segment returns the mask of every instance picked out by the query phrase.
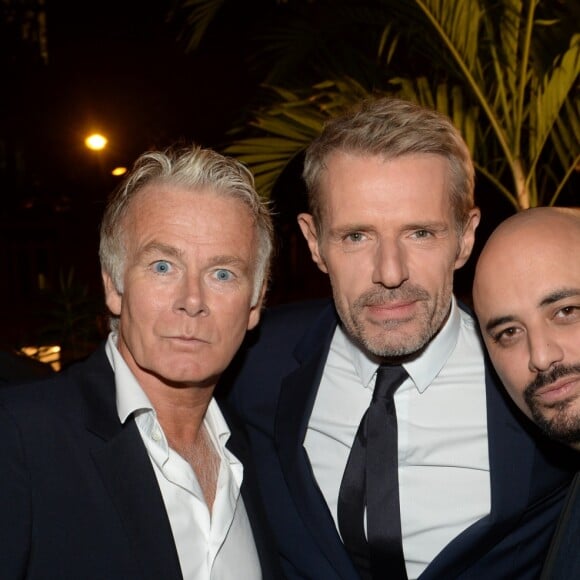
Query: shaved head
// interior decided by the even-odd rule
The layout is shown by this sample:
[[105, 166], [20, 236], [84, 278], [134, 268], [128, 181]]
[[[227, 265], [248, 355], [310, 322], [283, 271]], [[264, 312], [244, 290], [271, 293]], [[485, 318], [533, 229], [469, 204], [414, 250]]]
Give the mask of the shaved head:
[[473, 290], [474, 306], [491, 359], [510, 395], [521, 409], [552, 437], [580, 449], [580, 209], [564, 208], [534, 208], [514, 215], [499, 225], [487, 241], [476, 266]]

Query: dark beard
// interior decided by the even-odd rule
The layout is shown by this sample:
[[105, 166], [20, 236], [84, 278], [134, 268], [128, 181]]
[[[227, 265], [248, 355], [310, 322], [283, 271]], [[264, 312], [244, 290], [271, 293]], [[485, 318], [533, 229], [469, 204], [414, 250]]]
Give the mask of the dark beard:
[[[580, 374], [580, 365], [558, 365], [548, 372], [538, 374], [535, 379], [524, 389], [524, 398], [537, 425], [551, 438], [569, 445], [575, 445], [580, 443], [580, 410], [574, 412], [574, 407], [577, 397], [573, 396], [565, 400], [551, 404], [539, 403], [535, 396], [537, 390], [554, 382], [563, 377]], [[549, 420], [544, 414], [545, 407], [555, 411], [555, 415]]]

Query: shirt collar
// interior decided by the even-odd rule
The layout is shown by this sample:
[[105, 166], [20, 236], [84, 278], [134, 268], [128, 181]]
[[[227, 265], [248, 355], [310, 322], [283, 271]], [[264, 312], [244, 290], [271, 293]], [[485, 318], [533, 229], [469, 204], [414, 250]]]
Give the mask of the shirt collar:
[[206, 412], [205, 419], [206, 425], [208, 429], [218, 440], [222, 449], [226, 445], [231, 433], [218, 405], [214, 398], [212, 398]]
[[117, 347], [117, 334], [111, 332], [108, 337], [105, 349], [110, 363], [113, 369], [115, 378], [117, 411], [120, 420], [123, 425], [131, 414], [141, 411], [151, 411], [155, 413], [153, 406], [125, 361], [122, 356]]
[[[461, 316], [455, 297], [452, 296], [450, 315], [440, 331], [430, 342], [420, 356], [413, 360], [402, 364], [420, 393], [424, 392], [441, 370], [456, 346], [460, 332]], [[362, 351], [359, 346], [348, 337], [340, 325], [337, 328], [336, 339], [344, 342], [346, 350], [350, 354], [355, 370], [365, 388], [374, 388], [374, 377], [379, 365], [376, 358]]]
[[[115, 377], [117, 410], [120, 421], [124, 424], [130, 415], [146, 412], [150, 412], [156, 417], [155, 409], [125, 361], [117, 347], [117, 334], [111, 332], [108, 337], [105, 349], [110, 363], [113, 369]], [[218, 440], [221, 447], [225, 447], [230, 435], [230, 431], [216, 401], [212, 397], [205, 416], [205, 424], [211, 434]]]

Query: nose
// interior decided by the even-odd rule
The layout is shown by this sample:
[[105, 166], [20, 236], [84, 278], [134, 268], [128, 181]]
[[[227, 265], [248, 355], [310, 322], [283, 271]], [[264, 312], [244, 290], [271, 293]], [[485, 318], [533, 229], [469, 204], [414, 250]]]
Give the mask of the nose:
[[404, 248], [398, 241], [389, 241], [381, 240], [377, 245], [374, 257], [373, 274], [372, 279], [373, 283], [380, 284], [388, 288], [396, 288], [409, 278], [406, 253]]
[[532, 331], [528, 330], [528, 340], [530, 357], [528, 367], [531, 372], [544, 372], [550, 369], [555, 364], [562, 361], [564, 356], [564, 352], [557, 339], [548, 332], [536, 331]]
[[182, 312], [191, 317], [202, 316], [208, 315], [209, 311], [206, 300], [206, 290], [202, 281], [196, 276], [184, 276], [180, 282], [175, 302], [175, 310]]

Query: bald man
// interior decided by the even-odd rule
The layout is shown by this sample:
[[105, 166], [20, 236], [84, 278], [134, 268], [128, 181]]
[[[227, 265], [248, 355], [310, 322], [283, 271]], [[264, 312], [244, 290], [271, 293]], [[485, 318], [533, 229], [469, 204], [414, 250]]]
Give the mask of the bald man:
[[[499, 376], [518, 407], [550, 437], [580, 451], [580, 209], [562, 208], [535, 208], [514, 215], [498, 226], [487, 242], [477, 263], [473, 291], [474, 306], [488, 351]], [[580, 578], [580, 474], [576, 474], [545, 564], [542, 578], [562, 579]]]

